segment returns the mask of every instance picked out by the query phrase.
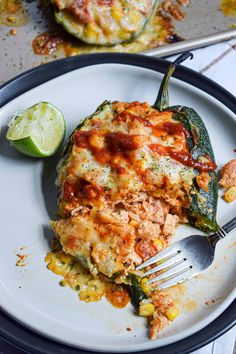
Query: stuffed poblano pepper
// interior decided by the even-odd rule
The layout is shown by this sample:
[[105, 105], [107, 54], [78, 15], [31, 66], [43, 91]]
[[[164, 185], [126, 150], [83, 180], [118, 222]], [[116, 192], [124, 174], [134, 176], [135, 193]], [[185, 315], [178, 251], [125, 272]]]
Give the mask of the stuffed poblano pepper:
[[103, 45], [114, 45], [120, 43], [133, 41], [136, 38], [142, 33], [155, 10], [158, 2], [157, 0], [124, 0], [98, 0], [94, 1], [88, 0], [83, 1], [73, 0], [51, 0], [53, 7], [56, 21], [64, 27], [66, 31], [73, 35], [82, 41], [90, 44]]
[[73, 257], [81, 263], [94, 278], [124, 286], [128, 292], [135, 307], [140, 315], [151, 318], [151, 338], [155, 337], [157, 332], [177, 316], [178, 312], [174, 299], [162, 291], [153, 291], [142, 276], [142, 272], [136, 270], [136, 266], [162, 250], [169, 245], [178, 225], [189, 223], [204, 231], [213, 231], [218, 227], [215, 219], [217, 198], [216, 166], [208, 133], [199, 115], [191, 108], [183, 106], [169, 106], [168, 97], [168, 81], [176, 66], [191, 55], [187, 53], [179, 57], [170, 67], [162, 82], [157, 100], [153, 106], [146, 102], [136, 102], [104, 101], [95, 112], [80, 123], [70, 137], [58, 167], [57, 185], [58, 189], [58, 211], [61, 219], [52, 222], [52, 226], [65, 253]]

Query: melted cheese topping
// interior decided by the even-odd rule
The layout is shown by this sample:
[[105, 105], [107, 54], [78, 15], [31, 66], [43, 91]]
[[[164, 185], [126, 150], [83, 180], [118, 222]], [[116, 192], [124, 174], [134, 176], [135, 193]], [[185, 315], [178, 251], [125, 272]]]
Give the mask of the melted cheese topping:
[[164, 243], [174, 231], [179, 219], [185, 220], [185, 211], [189, 204], [189, 195], [194, 176], [194, 169], [186, 163], [181, 163], [176, 156], [171, 157], [169, 153], [189, 154], [186, 141], [188, 134], [180, 122], [173, 119], [173, 112], [169, 111], [160, 113], [146, 103], [139, 103], [105, 102], [92, 116], [86, 119], [80, 129], [75, 130], [71, 138], [72, 145], [59, 165], [57, 184], [59, 188], [59, 212], [63, 218], [52, 223], [54, 229], [59, 238], [64, 251], [79, 259], [83, 265], [87, 267], [94, 276], [101, 272], [109, 278], [116, 274], [119, 279], [125, 279], [129, 271], [134, 269], [135, 265], [148, 255], [143, 246], [147, 246], [155, 253], [155, 240], [162, 239]]
[[[89, 191], [93, 190], [97, 197], [101, 198], [108, 195], [112, 200], [116, 200], [129, 192], [136, 193], [140, 191], [147, 191], [151, 193], [162, 186], [164, 177], [168, 184], [173, 188], [185, 183], [190, 185], [193, 177], [193, 169], [172, 158], [167, 154], [157, 151], [153, 147], [169, 148], [174, 151], [187, 152], [186, 139], [186, 133], [181, 123], [172, 119], [172, 112], [159, 113], [147, 104], [140, 104], [135, 102], [119, 113], [115, 112], [116, 105], [105, 104], [101, 112], [96, 113], [92, 118], [87, 120], [81, 129], [75, 132], [73, 136], [73, 148], [67, 164], [67, 178], [71, 183], [80, 179], [89, 183], [90, 187], [87, 197], [89, 203]], [[78, 200], [81, 199], [78, 191]], [[83, 195], [83, 199], [87, 196]]]
[[132, 40], [134, 36], [138, 35], [143, 31], [146, 24], [153, 12], [156, 1], [152, 0], [145, 1], [141, 0], [105, 0], [98, 0], [94, 1], [86, 0], [81, 1], [75, 0], [52, 0], [52, 3], [60, 10], [55, 13], [57, 21], [63, 25], [67, 31], [83, 41], [92, 44], [107, 45], [111, 45]]

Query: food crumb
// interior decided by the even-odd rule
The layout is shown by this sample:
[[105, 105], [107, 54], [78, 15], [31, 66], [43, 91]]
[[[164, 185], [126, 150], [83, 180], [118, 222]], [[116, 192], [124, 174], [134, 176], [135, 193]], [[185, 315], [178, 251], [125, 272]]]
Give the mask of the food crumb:
[[236, 159], [232, 159], [223, 166], [221, 170], [221, 177], [219, 181], [219, 186], [224, 188], [224, 195], [223, 197], [226, 202], [233, 202], [236, 198]]
[[7, 21], [10, 23], [15, 23], [16, 21], [16, 17], [14, 16], [8, 16]]
[[59, 284], [61, 287], [66, 287], [67, 285], [67, 284], [65, 280], [61, 280]]
[[126, 329], [127, 331], [131, 331], [133, 330], [129, 327], [127, 327]]
[[216, 302], [223, 300], [223, 297], [220, 297], [216, 299], [210, 299], [206, 301], [205, 300], [205, 305], [209, 306], [213, 306]]
[[215, 302], [215, 300], [214, 299], [210, 299], [212, 300], [208, 300], [204, 303], [208, 306], [209, 306], [213, 305]]
[[10, 32], [11, 35], [17, 35], [17, 30], [15, 29], [11, 29]]
[[[162, 4], [162, 9], [163, 11], [171, 16], [176, 20], [180, 21], [184, 19], [185, 18], [185, 14], [182, 9], [181, 6], [185, 6], [185, 1], [180, 1], [177, 3], [176, 3], [171, 0], [164, 0]], [[187, 1], [186, 4], [187, 6]]]
[[23, 267], [27, 266], [26, 265], [25, 261], [27, 257], [26, 255], [22, 254], [17, 254], [15, 255], [19, 258], [18, 259], [16, 263], [16, 266]]

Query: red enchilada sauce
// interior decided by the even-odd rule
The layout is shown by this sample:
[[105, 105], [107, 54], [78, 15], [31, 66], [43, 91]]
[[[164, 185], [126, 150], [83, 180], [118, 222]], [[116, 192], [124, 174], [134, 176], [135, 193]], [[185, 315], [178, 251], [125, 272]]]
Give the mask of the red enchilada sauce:
[[76, 182], [72, 182], [66, 181], [64, 184], [63, 195], [66, 201], [73, 201], [78, 198], [81, 197], [89, 199], [93, 199], [98, 197], [99, 195], [103, 193], [103, 188], [97, 185], [93, 185], [81, 178], [78, 184], [78, 179]]
[[106, 287], [105, 295], [107, 299], [114, 307], [121, 308], [125, 307], [129, 302], [130, 300], [130, 298], [126, 290], [123, 285], [117, 284], [108, 284]]
[[97, 2], [99, 6], [112, 6], [114, 4], [115, 0], [98, 0]]
[[[88, 149], [93, 153], [96, 160], [101, 163], [114, 165], [114, 158], [117, 154], [124, 158], [128, 158], [129, 152], [137, 149], [141, 146], [140, 139], [138, 135], [130, 135], [118, 132], [116, 133], [107, 133], [103, 134], [99, 133], [96, 129], [92, 129], [89, 131], [84, 131], [80, 130], [76, 132], [73, 137], [73, 141], [77, 147]], [[106, 147], [101, 148], [94, 146], [93, 139], [94, 136], [103, 137], [105, 142]]]
[[52, 54], [55, 50], [59, 48], [59, 46], [65, 43], [66, 43], [66, 39], [65, 35], [63, 35], [57, 32], [53, 31], [48, 31], [36, 36], [32, 43], [32, 47], [34, 51], [35, 54], [40, 55], [47, 55]]
[[159, 144], [150, 144], [149, 147], [160, 155], [165, 156], [169, 156], [174, 159], [186, 166], [192, 167], [200, 171], [201, 172], [210, 172], [214, 171], [217, 167], [215, 163], [211, 160], [210, 160], [208, 156], [205, 156], [208, 161], [202, 161], [194, 160], [189, 152], [184, 150], [180, 151], [174, 151], [172, 147], [164, 146], [163, 146]]
[[[166, 135], [173, 135], [171, 136], [177, 135], [181, 136], [184, 138], [188, 138], [191, 136], [188, 132], [180, 122], [175, 123], [167, 121], [165, 122], [160, 123], [156, 125], [152, 124], [149, 120], [138, 116], [130, 112], [125, 111], [117, 115], [116, 120], [117, 122], [122, 121], [128, 123], [135, 120], [139, 121], [142, 124], [146, 127], [148, 127], [152, 129], [153, 133], [153, 135], [157, 136]], [[172, 114], [173, 112], [172, 111], [168, 111], [168, 113]]]
[[[93, 153], [96, 160], [101, 163], [106, 164], [114, 165], [113, 161], [117, 155], [130, 160], [130, 153], [141, 146], [141, 140], [139, 135], [130, 135], [119, 132], [115, 133], [109, 133], [101, 134], [96, 129], [92, 129], [89, 131], [83, 131], [81, 130], [74, 133], [73, 141], [77, 147], [88, 149]], [[172, 147], [159, 144], [150, 144], [149, 147], [160, 155], [165, 156], [170, 156], [170, 157], [186, 166], [195, 168], [201, 172], [210, 172], [215, 170], [217, 166], [208, 156], [204, 156], [207, 161], [202, 161], [194, 160], [187, 149], [177, 150]], [[185, 142], [189, 135], [189, 134], [182, 124], [183, 123], [165, 122], [161, 123], [154, 126], [146, 120], [141, 118], [144, 122], [144, 125], [151, 125], [153, 129], [153, 134], [156, 136], [172, 136], [184, 138]], [[92, 140], [95, 135], [104, 138], [105, 146], [101, 148], [94, 146]]]

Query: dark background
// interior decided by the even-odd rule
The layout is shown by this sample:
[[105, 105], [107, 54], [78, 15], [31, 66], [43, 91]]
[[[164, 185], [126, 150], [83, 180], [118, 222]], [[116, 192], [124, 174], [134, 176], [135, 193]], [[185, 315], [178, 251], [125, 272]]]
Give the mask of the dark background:
[[21, 354], [26, 353], [22, 351], [17, 349], [0, 338], [0, 354]]

